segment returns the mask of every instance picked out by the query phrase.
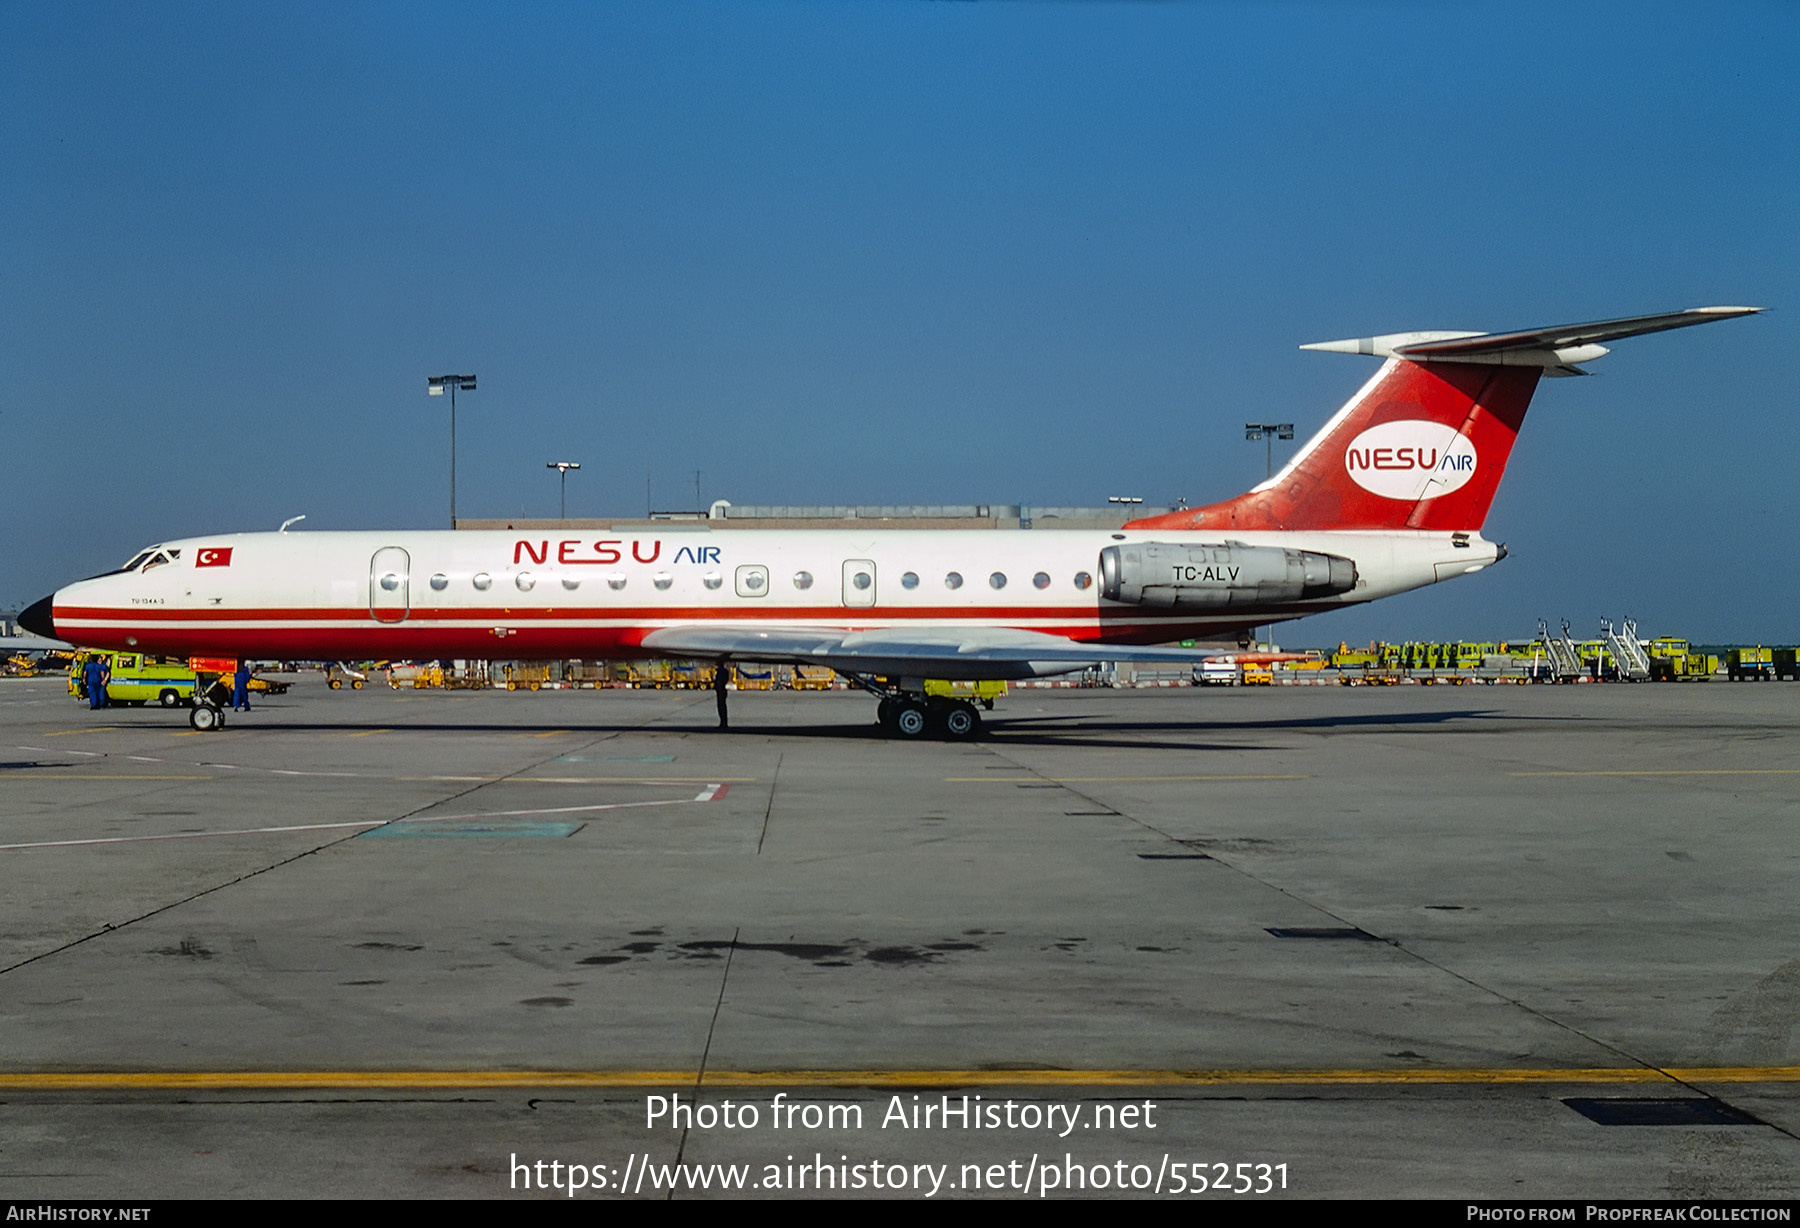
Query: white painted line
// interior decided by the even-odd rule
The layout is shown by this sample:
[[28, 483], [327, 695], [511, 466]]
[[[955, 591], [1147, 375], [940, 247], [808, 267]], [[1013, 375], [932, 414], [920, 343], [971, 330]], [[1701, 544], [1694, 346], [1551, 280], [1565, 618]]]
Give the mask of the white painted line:
[[147, 836], [81, 839], [0, 845], [0, 851], [13, 851], [48, 848], [205, 838], [257, 834], [273, 834], [296, 831], [323, 830], [358, 827], [369, 828], [386, 825], [384, 821], [352, 822], [210, 832], [173, 833]]
[[598, 804], [567, 807], [459, 814], [388, 820], [372, 820], [202, 832], [185, 832], [143, 836], [78, 839], [0, 845], [0, 851], [19, 851], [37, 849], [178, 840], [360, 828], [372, 829], [386, 826], [601, 811], [687, 804], [712, 798], [697, 797], [664, 800]]
[[[177, 766], [237, 770], [294, 777], [404, 781], [423, 781], [457, 783], [490, 782], [498, 783], [501, 777], [464, 775], [440, 775], [409, 777], [369, 773], [281, 769], [237, 764], [172, 760], [166, 758], [129, 755], [120, 757], [141, 762], [173, 764]], [[109, 753], [21, 746], [15, 746], [14, 749], [37, 753], [91, 757], [115, 757]], [[579, 778], [584, 781], [591, 778]]]

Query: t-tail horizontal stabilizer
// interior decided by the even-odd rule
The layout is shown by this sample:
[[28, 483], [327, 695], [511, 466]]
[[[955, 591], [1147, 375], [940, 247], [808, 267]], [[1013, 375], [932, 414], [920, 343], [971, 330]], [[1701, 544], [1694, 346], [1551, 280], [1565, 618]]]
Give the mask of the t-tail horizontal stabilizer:
[[1595, 360], [1609, 352], [1603, 342], [1758, 313], [1762, 308], [1735, 306], [1713, 306], [1668, 313], [1504, 333], [1478, 333], [1455, 331], [1409, 332], [1302, 345], [1300, 349], [1402, 358], [1413, 361], [1540, 367], [1547, 376], [1588, 375], [1575, 364]]

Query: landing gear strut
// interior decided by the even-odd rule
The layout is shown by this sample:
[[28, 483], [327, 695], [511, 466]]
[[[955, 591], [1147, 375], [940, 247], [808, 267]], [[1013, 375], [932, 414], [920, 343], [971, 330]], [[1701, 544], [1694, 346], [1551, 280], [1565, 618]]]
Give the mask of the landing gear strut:
[[982, 723], [979, 710], [970, 701], [935, 696], [893, 685], [885, 679], [853, 674], [848, 676], [855, 684], [878, 697], [877, 721], [889, 735], [909, 740], [921, 738], [929, 733], [955, 740], [969, 740], [979, 735]]

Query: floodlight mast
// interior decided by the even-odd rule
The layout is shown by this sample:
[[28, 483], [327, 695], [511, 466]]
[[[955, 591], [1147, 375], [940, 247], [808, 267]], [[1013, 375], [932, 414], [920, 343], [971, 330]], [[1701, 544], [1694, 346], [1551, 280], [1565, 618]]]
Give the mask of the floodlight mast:
[[555, 461], [547, 463], [546, 468], [559, 470], [561, 484], [561, 519], [566, 519], [566, 480], [567, 472], [571, 470], [579, 470], [581, 466], [579, 462]]
[[[1266, 480], [1272, 479], [1272, 443], [1275, 439], [1290, 440], [1294, 439], [1294, 428], [1292, 423], [1245, 423], [1246, 440], [1264, 439], [1266, 446]], [[1252, 642], [1256, 640], [1257, 628], [1251, 627], [1250, 632]], [[1271, 642], [1273, 625], [1271, 624]]]
[[1245, 423], [1246, 440], [1266, 440], [1266, 478], [1272, 478], [1272, 443], [1274, 439], [1289, 440], [1294, 439], [1294, 427], [1292, 423]]
[[451, 402], [450, 425], [450, 525], [453, 530], [456, 526], [456, 428], [455, 397], [457, 390], [472, 391], [476, 389], [477, 375], [446, 374], [428, 377], [428, 396], [442, 396], [448, 387]]

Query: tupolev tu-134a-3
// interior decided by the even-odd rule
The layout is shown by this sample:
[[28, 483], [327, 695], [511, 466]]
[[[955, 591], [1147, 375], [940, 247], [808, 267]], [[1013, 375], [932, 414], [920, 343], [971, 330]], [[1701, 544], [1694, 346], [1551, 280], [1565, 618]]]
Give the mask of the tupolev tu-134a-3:
[[[1539, 377], [1577, 374], [1613, 340], [1752, 314], [1757, 307], [1707, 307], [1656, 315], [1505, 333], [1414, 332], [1302, 346], [1385, 359], [1377, 373], [1270, 479], [1234, 499], [1131, 521], [1118, 530], [741, 530], [718, 534], [618, 527], [605, 536], [488, 531], [259, 533], [200, 537], [147, 547], [118, 570], [68, 585], [20, 614], [29, 631], [83, 646], [174, 655], [303, 660], [470, 658], [680, 658], [828, 666], [879, 697], [881, 724], [898, 736], [974, 736], [981, 722], [972, 703], [925, 695], [924, 680], [1014, 680], [1073, 672], [1108, 662], [1198, 664], [1220, 653], [1161, 646], [1180, 639], [1236, 639], [1255, 626], [1364, 603], [1488, 568], [1506, 552], [1480, 533]], [[219, 724], [197, 708], [196, 727]]]

